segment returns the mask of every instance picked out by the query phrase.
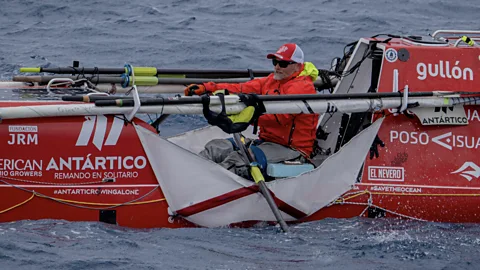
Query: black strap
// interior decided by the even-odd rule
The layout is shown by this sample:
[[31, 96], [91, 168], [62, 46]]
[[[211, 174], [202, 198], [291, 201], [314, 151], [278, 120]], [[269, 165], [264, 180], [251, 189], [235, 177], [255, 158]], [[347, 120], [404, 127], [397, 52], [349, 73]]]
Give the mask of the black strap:
[[218, 113], [220, 114], [214, 112], [209, 109], [210, 101], [210, 96], [206, 94], [201, 96], [202, 99], [203, 111], [204, 116], [207, 120], [209, 124], [214, 125], [219, 125], [216, 123], [220, 120], [221, 116], [226, 116], [225, 102], [224, 95], [222, 94], [218, 94], [219, 99], [221, 103], [222, 107], [221, 113]]
[[254, 124], [254, 134], [256, 134], [258, 125], [258, 119], [266, 110], [263, 102], [259, 99], [257, 95], [253, 94], [239, 94], [240, 101], [244, 103], [246, 107], [251, 106], [255, 108], [254, 114], [248, 123], [233, 123], [231, 119], [227, 116], [226, 112], [225, 103], [225, 99], [223, 94], [217, 94], [221, 103], [222, 108], [220, 113], [212, 112], [209, 107], [210, 103], [210, 97], [206, 94], [201, 96], [203, 108], [203, 112], [204, 116], [210, 125], [214, 125], [219, 127], [225, 132], [230, 134], [244, 131], [250, 124]]
[[260, 100], [257, 94], [247, 94], [249, 95], [243, 94], [239, 94], [239, 97], [242, 102], [248, 107], [249, 106], [254, 106], [255, 110], [254, 114], [250, 123], [253, 124], [253, 134], [256, 134], [258, 130], [258, 120], [260, 116], [266, 112], [266, 109], [264, 105], [263, 101]]
[[217, 126], [225, 132], [229, 134], [238, 133], [244, 131], [248, 127], [249, 123], [233, 123], [226, 113], [224, 94], [217, 94], [220, 100], [222, 107], [221, 113], [212, 112], [209, 108], [210, 100], [210, 96], [206, 95], [202, 95], [203, 113], [209, 124]]

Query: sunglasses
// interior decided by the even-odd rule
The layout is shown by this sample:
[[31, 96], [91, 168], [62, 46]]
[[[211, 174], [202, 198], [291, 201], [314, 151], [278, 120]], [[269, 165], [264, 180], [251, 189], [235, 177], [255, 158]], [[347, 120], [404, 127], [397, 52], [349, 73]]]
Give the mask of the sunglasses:
[[294, 64], [295, 62], [284, 61], [280, 61], [274, 58], [273, 57], [272, 62], [273, 66], [276, 66], [278, 64], [281, 68], [285, 68], [289, 66], [290, 64]]

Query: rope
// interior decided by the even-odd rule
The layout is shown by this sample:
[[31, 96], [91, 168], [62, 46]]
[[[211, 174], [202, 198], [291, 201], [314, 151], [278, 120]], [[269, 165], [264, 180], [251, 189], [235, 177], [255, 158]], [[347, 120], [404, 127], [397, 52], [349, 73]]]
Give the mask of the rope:
[[346, 198], [341, 198], [344, 203], [346, 201], [354, 198], [364, 194], [368, 194], [371, 193], [367, 190], [363, 190], [365, 191], [361, 191], [354, 195]]
[[402, 196], [431, 196], [429, 197], [435, 196], [433, 197], [437, 196], [441, 197], [442, 196], [461, 197], [475, 197], [480, 196], [480, 194], [420, 194], [422, 193], [415, 194], [397, 193], [390, 193], [372, 192], [368, 192], [374, 195], [383, 195]]
[[11, 207], [1, 211], [0, 210], [0, 214], [2, 214], [9, 211], [22, 205], [33, 199], [35, 197], [35, 193], [32, 193], [32, 196], [26, 200]]
[[[133, 200], [127, 202], [121, 203], [103, 203], [87, 202], [71, 200], [62, 199], [42, 194], [33, 190], [29, 190], [7, 182], [0, 179], [0, 181], [10, 186], [29, 193], [33, 193], [31, 197], [23, 202], [8, 208], [0, 211], [0, 214], [7, 212], [24, 204], [30, 201], [36, 196], [40, 198], [48, 199], [64, 204], [74, 207], [93, 210], [103, 210], [116, 208], [121, 206], [136, 205], [155, 203], [163, 201], [166, 201], [166, 198], [157, 199], [148, 201], [139, 202], [139, 200], [143, 199], [155, 191], [160, 185], [155, 186], [152, 190], [141, 196]], [[109, 206], [104, 208], [95, 207], [81, 206], [86, 205]]]
[[[423, 219], [395, 212], [379, 206], [373, 203], [373, 195], [405, 196], [417, 196], [444, 197], [448, 196], [453, 197], [479, 197], [480, 194], [449, 194], [441, 193], [443, 194], [403, 193], [373, 192], [366, 190], [349, 193], [343, 195], [349, 197], [341, 197], [335, 200], [330, 204], [327, 207], [337, 204], [360, 205], [366, 206], [364, 210], [358, 215], [362, 217], [371, 206], [396, 216], [419, 221], [428, 221]], [[26, 192], [32, 193], [31, 197], [26, 200], [6, 209], [0, 211], [0, 215], [25, 204], [30, 201], [36, 196], [42, 198], [51, 200], [74, 207], [93, 210], [104, 210], [111, 209], [123, 206], [148, 204], [166, 201], [166, 198], [138, 202], [142, 199], [154, 192], [160, 186], [155, 186], [152, 190], [141, 196], [133, 200], [122, 203], [101, 203], [80, 201], [57, 198], [39, 193], [33, 190], [29, 190], [7, 182], [0, 179], [2, 183]], [[366, 203], [358, 202], [350, 202], [348, 201], [366, 194], [370, 195]], [[40, 182], [16, 179], [12, 180], [37, 183]], [[107, 206], [109, 207], [92, 207], [84, 206], [82, 205]]]
[[[384, 211], [391, 214], [401, 217], [414, 220], [425, 222], [429, 222], [426, 220], [422, 219], [395, 212], [379, 206], [374, 204], [362, 203], [349, 202], [345, 202], [345, 204], [354, 205], [363, 205], [367, 206], [366, 209], [367, 209], [370, 207], [374, 207]], [[362, 216], [366, 210], [365, 210], [358, 216]]]
[[97, 184], [106, 183], [103, 181], [88, 182], [78, 183], [63, 183], [45, 182], [41, 182], [29, 180], [20, 179], [11, 177], [4, 177], [2, 176], [3, 179], [0, 178], [0, 181], [6, 184], [11, 185], [11, 184], [3, 180], [4, 179], [21, 182], [37, 184], [50, 185], [64, 186], [75, 185], [82, 185]]
[[[373, 195], [403, 196], [419, 196], [440, 197], [444, 197], [448, 196], [453, 197], [480, 197], [480, 194], [444, 194], [446, 193], [439, 194], [409, 193], [399, 193], [377, 192], [372, 192], [368, 190], [361, 191], [344, 194], [348, 197], [341, 197], [333, 201], [329, 206], [336, 204], [363, 205], [367, 207], [358, 215], [363, 216], [368, 209], [368, 208], [373, 207], [384, 211], [393, 215], [414, 220], [420, 221], [427, 222], [427, 220], [403, 214], [393, 211], [387, 209], [379, 206], [373, 203]], [[365, 194], [370, 195], [366, 203], [358, 202], [349, 202], [347, 201]]]

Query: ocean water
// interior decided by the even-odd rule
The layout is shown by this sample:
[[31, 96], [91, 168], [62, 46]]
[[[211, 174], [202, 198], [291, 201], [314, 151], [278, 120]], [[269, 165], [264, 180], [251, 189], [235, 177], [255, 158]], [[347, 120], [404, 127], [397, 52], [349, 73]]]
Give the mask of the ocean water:
[[388, 219], [378, 219], [354, 218], [341, 220], [331, 219], [293, 226], [288, 234], [280, 233], [276, 227], [265, 227], [245, 229], [234, 228], [196, 229], [162, 229], [134, 230], [101, 223], [71, 222], [56, 220], [26, 221], [0, 224], [0, 269], [267, 269], [478, 269], [480, 241], [480, 227], [475, 224], [446, 224]]
[[[404, 34], [427, 35], [439, 29], [459, 29], [480, 30], [478, 0], [452, 1], [415, 0], [391, 1], [356, 0], [294, 1], [198, 0], [126, 1], [66, 0], [60, 1], [0, 0], [0, 79], [7, 79], [18, 73], [18, 68], [24, 66], [70, 66], [75, 59], [85, 66], [122, 67], [126, 62], [136, 66], [153, 66], [161, 68], [203, 68], [268, 69], [272, 66], [265, 56], [286, 42], [296, 42], [302, 47], [307, 61], [313, 62], [320, 68], [329, 68], [332, 57], [341, 56], [345, 45], [360, 38], [380, 34]], [[263, 227], [246, 229], [226, 228], [204, 229], [160, 229], [138, 230], [97, 223], [73, 222], [57, 220], [23, 221], [0, 224], [0, 269], [480, 269], [480, 226], [473, 224], [444, 224], [402, 220], [379, 220], [355, 218], [346, 220], [329, 219], [295, 226], [289, 234], [279, 233], [276, 227]], [[201, 116], [173, 116], [162, 125], [162, 135], [171, 135], [206, 124]], [[35, 98], [28, 95], [10, 92], [0, 92], [0, 99]]]

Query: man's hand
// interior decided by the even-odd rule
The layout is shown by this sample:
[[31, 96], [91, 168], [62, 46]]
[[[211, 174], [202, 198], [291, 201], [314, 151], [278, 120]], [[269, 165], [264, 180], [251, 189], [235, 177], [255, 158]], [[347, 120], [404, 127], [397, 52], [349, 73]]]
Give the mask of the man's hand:
[[205, 93], [206, 93], [206, 89], [204, 85], [200, 84], [192, 84], [188, 86], [187, 86], [184, 91], [184, 95], [186, 96], [201, 95]]

